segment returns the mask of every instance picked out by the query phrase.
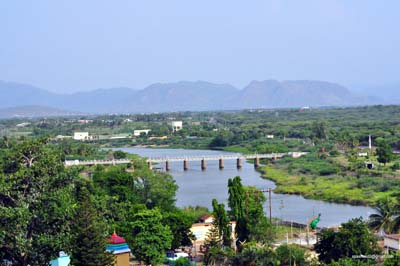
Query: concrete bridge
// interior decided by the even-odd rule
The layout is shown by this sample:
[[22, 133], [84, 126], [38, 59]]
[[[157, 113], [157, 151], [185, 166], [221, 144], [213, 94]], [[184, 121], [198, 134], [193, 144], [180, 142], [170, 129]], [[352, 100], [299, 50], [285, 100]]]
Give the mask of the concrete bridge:
[[[240, 155], [233, 155], [229, 154], [225, 155], [214, 155], [196, 156], [166, 157], [148, 158], [146, 161], [150, 170], [153, 168], [153, 163], [161, 163], [165, 164], [165, 170], [168, 171], [170, 170], [170, 162], [183, 162], [183, 170], [189, 170], [189, 161], [201, 161], [201, 169], [204, 170], [207, 168], [207, 161], [219, 161], [219, 168], [223, 170], [225, 160], [236, 160], [236, 165], [239, 170], [242, 166], [242, 160], [247, 160], [251, 159], [254, 160], [254, 167], [257, 168], [260, 166], [260, 159], [277, 159], [281, 158], [285, 156], [291, 156], [294, 158], [298, 158], [308, 153], [305, 152], [291, 152], [287, 153], [280, 153], [262, 154]], [[107, 165], [128, 164], [133, 162], [127, 159], [119, 159], [117, 160], [91, 160], [83, 161], [75, 160], [65, 161], [65, 166], [93, 165]], [[132, 168], [134, 167], [132, 163]]]

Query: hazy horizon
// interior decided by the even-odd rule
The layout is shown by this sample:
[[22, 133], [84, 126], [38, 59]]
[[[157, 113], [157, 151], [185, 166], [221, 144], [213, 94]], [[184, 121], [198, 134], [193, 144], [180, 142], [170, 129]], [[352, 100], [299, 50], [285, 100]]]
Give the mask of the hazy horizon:
[[341, 84], [354, 91], [387, 85], [392, 86], [400, 83], [397, 71], [400, 67], [400, 36], [396, 34], [400, 19], [397, 13], [400, 7], [400, 2], [392, 0], [381, 2], [369, 0], [365, 1], [324, 1], [310, 0], [294, 2], [284, 1], [254, 1], [250, 3], [236, 3], [225, 0], [216, 2], [209, 0], [199, 2], [171, 1], [150, 1], [140, 2], [124, 0], [110, 2], [104, 1], [61, 1], [40, 0], [32, 2], [14, 1], [0, 3], [0, 33], [2, 37], [0, 44], [0, 80], [29, 84], [54, 92], [66, 93], [116, 87], [125, 87], [141, 89], [153, 83], [202, 80], [214, 83], [228, 83], [240, 89], [253, 80], [319, 80]]

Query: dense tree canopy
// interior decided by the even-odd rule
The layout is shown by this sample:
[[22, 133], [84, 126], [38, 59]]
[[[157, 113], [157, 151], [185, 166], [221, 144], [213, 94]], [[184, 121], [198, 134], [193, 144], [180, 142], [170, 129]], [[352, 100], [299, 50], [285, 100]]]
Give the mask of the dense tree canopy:
[[0, 249], [0, 258], [8, 259], [17, 265], [44, 265], [57, 255], [59, 251], [69, 247], [70, 224], [75, 211], [74, 200], [71, 196], [74, 174], [64, 169], [58, 150], [46, 144], [46, 139], [25, 141], [18, 144], [14, 143], [7, 149], [3, 151], [3, 158], [0, 173], [0, 242], [4, 243]]
[[354, 255], [372, 255], [381, 253], [377, 245], [377, 240], [374, 236], [368, 229], [367, 224], [363, 222], [361, 218], [357, 218], [345, 223], [343, 223], [341, 228], [336, 232], [330, 229], [325, 229], [320, 232], [318, 242], [315, 246], [315, 250], [319, 253], [319, 260], [325, 263], [330, 263], [333, 261], [337, 261], [343, 258], [350, 258]]
[[172, 244], [173, 236], [170, 227], [162, 224], [162, 216], [159, 210], [154, 209], [152, 210], [144, 210], [134, 214], [131, 218], [129, 222], [124, 223], [120, 230], [125, 237], [133, 253], [137, 259], [143, 261], [148, 264], [156, 265], [161, 262], [165, 256], [165, 250], [170, 249]]

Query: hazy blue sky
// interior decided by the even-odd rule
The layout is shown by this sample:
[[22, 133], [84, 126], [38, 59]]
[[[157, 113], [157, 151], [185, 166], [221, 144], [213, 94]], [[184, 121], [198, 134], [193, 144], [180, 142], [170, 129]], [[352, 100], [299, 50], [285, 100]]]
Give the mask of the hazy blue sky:
[[400, 82], [400, 0], [293, 0], [289, 1], [281, 0], [272, 1], [262, 0], [239, 1], [231, 0], [203, 0], [199, 1], [177, 0], [142, 1], [124, 0], [36, 0], [32, 1], [14, 0], [0, 1], [0, 80], [28, 83], [50, 90], [63, 92], [120, 86], [140, 88], [155, 82], [166, 82], [184, 80], [205, 80], [213, 82], [228, 83], [242, 87], [252, 80], [277, 79], [313, 79], [337, 82], [353, 87], [395, 83]]

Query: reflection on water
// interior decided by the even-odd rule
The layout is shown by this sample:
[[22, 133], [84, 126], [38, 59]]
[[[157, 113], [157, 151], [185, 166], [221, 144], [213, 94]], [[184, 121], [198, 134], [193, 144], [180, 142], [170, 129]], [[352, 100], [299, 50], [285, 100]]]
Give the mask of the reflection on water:
[[[275, 184], [271, 181], [262, 179], [259, 172], [255, 171], [253, 165], [244, 161], [242, 169], [236, 169], [236, 160], [225, 160], [225, 169], [221, 170], [218, 167], [218, 161], [207, 161], [207, 170], [203, 171], [201, 169], [200, 161], [189, 161], [189, 171], [183, 171], [183, 162], [170, 162], [171, 169], [170, 173], [174, 178], [179, 186], [177, 194], [177, 206], [181, 207], [190, 205], [194, 206], [199, 205], [211, 208], [211, 202], [213, 198], [226, 203], [228, 195], [227, 190], [228, 179], [238, 175], [242, 178], [243, 185], [251, 185], [261, 189], [275, 188]], [[295, 195], [276, 194], [272, 193], [272, 215], [284, 220], [305, 223], [318, 213], [322, 214], [320, 226], [333, 226], [347, 221], [352, 218], [361, 217], [366, 218], [374, 211], [371, 208], [362, 206], [354, 206], [343, 204], [328, 203], [323, 201], [304, 199], [303, 197]], [[233, 154], [220, 151], [198, 150], [172, 149], [122, 148], [127, 152], [137, 154], [143, 157], [170, 157], [214, 155], [223, 154]], [[266, 213], [269, 215], [269, 201], [264, 207]], [[158, 167], [164, 167], [161, 163]]]

